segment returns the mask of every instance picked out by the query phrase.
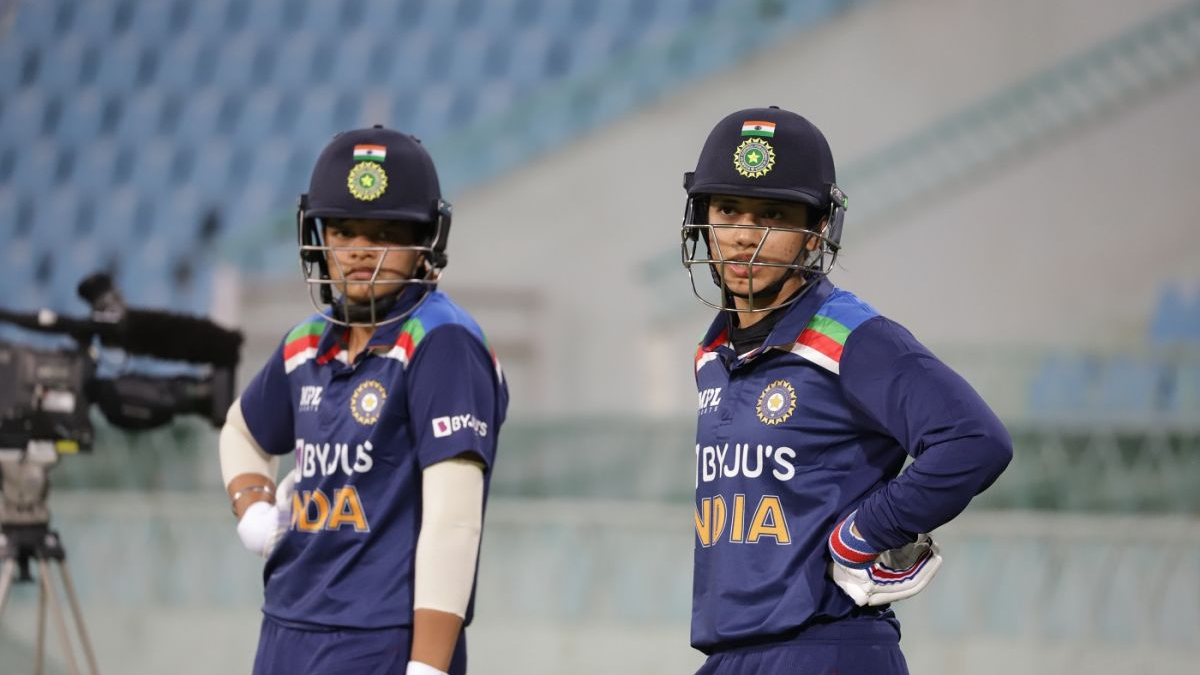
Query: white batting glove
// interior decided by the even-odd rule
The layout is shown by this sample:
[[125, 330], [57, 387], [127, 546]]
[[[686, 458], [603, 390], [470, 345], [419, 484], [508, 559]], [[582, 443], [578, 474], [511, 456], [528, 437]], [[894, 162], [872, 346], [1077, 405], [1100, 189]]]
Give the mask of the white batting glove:
[[896, 602], [913, 596], [922, 591], [938, 572], [942, 563], [939, 546], [928, 534], [920, 534], [917, 541], [879, 554], [875, 561], [865, 568], [848, 567], [835, 560], [830, 566], [830, 574], [835, 583], [859, 606], [878, 606]]
[[434, 667], [419, 661], [408, 661], [406, 669], [406, 675], [448, 675], [448, 674]]
[[246, 549], [264, 558], [268, 557], [290, 527], [292, 494], [297, 472], [293, 470], [287, 474], [277, 487], [276, 494], [276, 504], [272, 505], [264, 501], [255, 502], [246, 509], [238, 523], [237, 530], [239, 537]]
[[878, 606], [905, 599], [919, 593], [937, 573], [942, 561], [939, 547], [928, 534], [919, 534], [916, 542], [882, 552], [875, 551], [860, 534], [855, 524], [856, 510], [838, 524], [828, 538], [828, 545], [833, 561], [830, 566], [830, 575], [837, 585], [853, 599], [858, 606]]

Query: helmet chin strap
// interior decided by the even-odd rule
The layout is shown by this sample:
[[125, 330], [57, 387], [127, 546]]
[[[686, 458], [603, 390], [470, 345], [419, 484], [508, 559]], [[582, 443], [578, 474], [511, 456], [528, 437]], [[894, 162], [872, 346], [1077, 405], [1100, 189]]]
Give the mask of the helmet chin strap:
[[350, 303], [343, 297], [341, 302], [333, 303], [332, 308], [333, 318], [346, 323], [371, 325], [376, 323], [394, 308], [405, 289], [396, 292], [374, 300], [374, 316], [372, 316], [372, 303]]

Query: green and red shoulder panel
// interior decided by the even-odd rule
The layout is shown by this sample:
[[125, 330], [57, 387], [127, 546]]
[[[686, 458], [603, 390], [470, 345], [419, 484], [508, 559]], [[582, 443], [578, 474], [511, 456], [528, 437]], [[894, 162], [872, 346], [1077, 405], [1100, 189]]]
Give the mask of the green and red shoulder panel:
[[290, 331], [284, 340], [283, 355], [286, 373], [290, 373], [304, 363], [316, 357], [319, 341], [328, 323], [319, 315], [314, 315]]
[[835, 291], [819, 310], [801, 333], [791, 351], [795, 354], [835, 374], [840, 374], [840, 363], [846, 341], [852, 331], [863, 323], [879, 314], [876, 310], [850, 293], [842, 291]]
[[[380, 356], [399, 360], [407, 366], [410, 362], [417, 347], [427, 334], [438, 327], [450, 323], [456, 323], [451, 316], [438, 312], [425, 313], [419, 312], [404, 322], [393, 346], [387, 352], [381, 352]], [[498, 376], [503, 379], [502, 371], [494, 351], [490, 346], [482, 333], [471, 326], [463, 325], [479, 338], [490, 355]]]

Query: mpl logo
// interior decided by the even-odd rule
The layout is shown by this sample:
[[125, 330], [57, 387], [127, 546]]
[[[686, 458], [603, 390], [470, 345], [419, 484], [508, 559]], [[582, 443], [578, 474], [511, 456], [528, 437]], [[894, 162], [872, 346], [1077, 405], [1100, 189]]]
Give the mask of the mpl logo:
[[471, 414], [459, 415], [437, 417], [432, 420], [433, 433], [435, 438], [444, 438], [464, 429], [471, 429], [480, 437], [487, 437], [487, 424]]
[[701, 415], [713, 411], [709, 408], [714, 408], [722, 402], [720, 397], [721, 387], [705, 389], [699, 392], [698, 399], [698, 409]]
[[319, 408], [323, 388], [319, 386], [301, 386], [299, 412], [315, 412]]

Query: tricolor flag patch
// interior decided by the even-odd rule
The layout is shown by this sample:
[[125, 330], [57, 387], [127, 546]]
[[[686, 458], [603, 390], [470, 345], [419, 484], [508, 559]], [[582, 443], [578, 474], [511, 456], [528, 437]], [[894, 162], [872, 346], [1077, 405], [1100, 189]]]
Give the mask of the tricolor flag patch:
[[776, 124], [771, 122], [763, 121], [743, 121], [741, 136], [773, 137], [775, 132]]
[[801, 333], [790, 351], [795, 354], [835, 374], [840, 374], [840, 363], [846, 341], [852, 331], [866, 321], [878, 314], [873, 308], [850, 294], [836, 289], [834, 292]]
[[353, 150], [354, 160], [358, 162], [365, 161], [384, 162], [386, 155], [386, 147], [378, 145], [373, 145], [363, 144], [361, 145], [356, 145]]
[[284, 340], [283, 355], [285, 362], [285, 372], [289, 374], [302, 364], [317, 357], [317, 349], [326, 324], [322, 319], [309, 321], [294, 328]]

